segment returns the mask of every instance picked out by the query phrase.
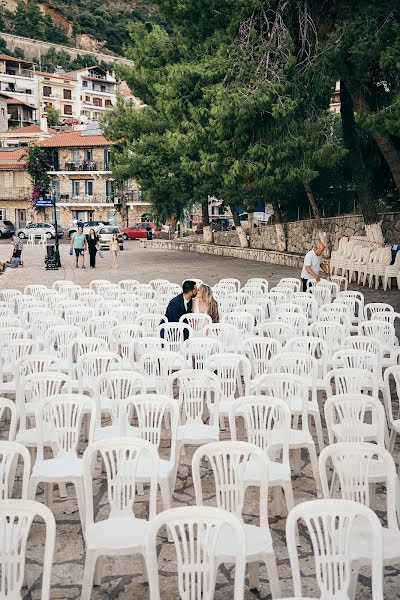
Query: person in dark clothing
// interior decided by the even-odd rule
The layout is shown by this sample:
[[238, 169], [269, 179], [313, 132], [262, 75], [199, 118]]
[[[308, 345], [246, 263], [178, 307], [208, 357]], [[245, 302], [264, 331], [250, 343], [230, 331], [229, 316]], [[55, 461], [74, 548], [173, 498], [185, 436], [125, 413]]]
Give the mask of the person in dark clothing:
[[87, 244], [90, 260], [90, 266], [91, 268], [95, 268], [96, 264], [96, 255], [98, 250], [99, 238], [99, 237], [95, 232], [93, 228], [91, 228], [88, 235], [87, 236]]
[[197, 291], [196, 282], [189, 280], [183, 282], [182, 289], [182, 293], [177, 296], [170, 301], [167, 308], [166, 312], [166, 316], [169, 322], [179, 322], [180, 317], [185, 314], [192, 312], [192, 299], [196, 297]]

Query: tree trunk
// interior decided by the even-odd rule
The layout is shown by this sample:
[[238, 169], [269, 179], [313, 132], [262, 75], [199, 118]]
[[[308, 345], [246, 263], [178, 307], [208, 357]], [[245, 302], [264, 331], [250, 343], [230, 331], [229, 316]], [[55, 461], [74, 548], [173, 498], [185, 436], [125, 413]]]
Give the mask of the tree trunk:
[[277, 250], [281, 252], [285, 252], [287, 248], [287, 240], [284, 225], [282, 219], [282, 213], [278, 203], [276, 200], [272, 200], [271, 203], [273, 208], [274, 214], [273, 213], [274, 218], [274, 222], [277, 239]]
[[229, 204], [231, 211], [235, 227], [239, 238], [240, 244], [240, 246], [244, 248], [248, 248], [249, 246], [248, 240], [245, 232], [241, 224], [237, 210], [235, 205], [233, 204]]
[[376, 246], [382, 246], [384, 242], [380, 221], [375, 202], [367, 171], [363, 160], [362, 153], [358, 138], [355, 120], [353, 103], [350, 95], [344, 82], [341, 80], [341, 115], [343, 131], [343, 137], [345, 145], [348, 150], [348, 158], [352, 173], [353, 179], [362, 211], [365, 225], [367, 238], [370, 243]]
[[303, 181], [303, 185], [308, 199], [316, 225], [316, 234], [321, 242], [325, 247], [329, 254], [328, 241], [328, 235], [323, 225], [320, 211], [315, 198], [314, 194], [308, 181]]
[[213, 243], [213, 233], [212, 229], [210, 225], [209, 214], [209, 209], [208, 198], [201, 201], [202, 211], [203, 233], [203, 239], [204, 243], [209, 244]]
[[[396, 186], [399, 191], [400, 189], [400, 157], [393, 141], [389, 135], [373, 130], [370, 131], [377, 145], [389, 168]], [[344, 80], [351, 97], [355, 110], [365, 114], [372, 114], [372, 111], [365, 97], [361, 93], [356, 91], [350, 77], [345, 77]]]

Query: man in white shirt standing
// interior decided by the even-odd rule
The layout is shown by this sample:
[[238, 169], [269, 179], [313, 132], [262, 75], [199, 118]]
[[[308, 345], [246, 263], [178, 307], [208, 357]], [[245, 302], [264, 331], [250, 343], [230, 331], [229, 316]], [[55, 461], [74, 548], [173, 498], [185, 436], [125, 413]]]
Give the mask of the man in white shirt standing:
[[322, 243], [318, 243], [307, 253], [304, 259], [303, 270], [302, 268], [301, 277], [303, 284], [303, 291], [307, 291], [307, 284], [310, 279], [315, 279], [318, 283], [320, 280], [319, 274], [321, 270], [328, 276], [330, 276], [328, 272], [322, 264], [323, 257], [322, 255], [325, 247]]

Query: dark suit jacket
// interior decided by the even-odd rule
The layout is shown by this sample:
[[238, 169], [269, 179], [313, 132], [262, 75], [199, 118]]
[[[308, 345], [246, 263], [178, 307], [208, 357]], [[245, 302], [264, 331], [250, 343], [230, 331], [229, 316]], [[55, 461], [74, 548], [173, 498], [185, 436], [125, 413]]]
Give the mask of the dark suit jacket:
[[192, 300], [188, 301], [187, 311], [185, 308], [183, 293], [182, 293], [171, 300], [168, 305], [166, 312], [166, 316], [169, 322], [178, 322], [181, 316], [188, 313], [192, 313]]

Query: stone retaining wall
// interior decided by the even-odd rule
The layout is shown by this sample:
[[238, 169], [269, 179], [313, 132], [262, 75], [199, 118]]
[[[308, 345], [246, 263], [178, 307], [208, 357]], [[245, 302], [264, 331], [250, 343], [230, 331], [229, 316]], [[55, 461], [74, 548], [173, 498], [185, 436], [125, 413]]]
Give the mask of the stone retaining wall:
[[141, 242], [143, 247], [147, 248], [167, 250], [190, 251], [225, 257], [238, 258], [287, 266], [299, 269], [301, 269], [303, 264], [304, 256], [294, 254], [284, 253], [259, 249], [233, 247], [221, 245], [211, 245], [189, 241], [165, 240], [155, 240], [151, 241], [143, 240]]
[[[314, 220], [303, 220], [286, 223], [284, 225], [287, 237], [287, 251], [302, 254], [306, 253], [317, 240]], [[364, 221], [362, 215], [345, 215], [339, 217], [323, 219], [323, 223], [329, 234], [330, 245], [332, 250], [337, 248], [339, 239], [344, 236], [365, 236]], [[252, 249], [275, 250], [277, 241], [275, 225], [269, 225], [256, 228], [250, 233], [250, 243]], [[386, 241], [393, 244], [400, 243], [400, 213], [386, 213], [381, 215], [383, 235]], [[215, 244], [220, 245], [234, 247], [240, 246], [238, 237], [235, 232], [216, 232], [214, 236]]]

